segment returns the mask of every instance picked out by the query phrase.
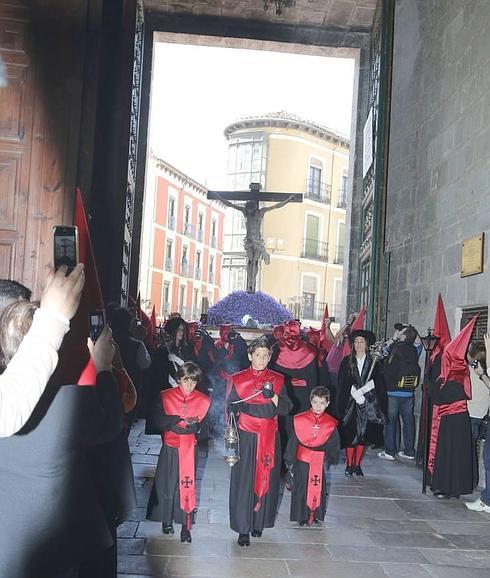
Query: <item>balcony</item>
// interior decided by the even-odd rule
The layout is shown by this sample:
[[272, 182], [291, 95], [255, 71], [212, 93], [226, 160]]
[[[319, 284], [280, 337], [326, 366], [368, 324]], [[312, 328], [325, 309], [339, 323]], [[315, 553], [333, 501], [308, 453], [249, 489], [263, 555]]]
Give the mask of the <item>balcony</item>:
[[190, 222], [186, 222], [185, 224], [184, 222], [183, 234], [191, 238], [195, 238], [195, 228]]
[[211, 236], [210, 241], [210, 246], [213, 248], [217, 247], [216, 246], [216, 236]]
[[191, 269], [187, 261], [182, 261], [181, 264], [180, 271], [180, 275], [183, 277], [189, 277], [191, 272]]
[[[321, 322], [323, 319], [326, 303], [308, 300], [300, 296], [299, 296], [288, 299], [288, 309], [293, 317], [298, 319]], [[337, 323], [340, 321], [340, 316], [342, 312], [342, 306], [339, 304], [328, 304], [328, 309], [330, 317], [335, 317]]]
[[200, 268], [196, 267], [195, 272], [195, 279], [197, 280], [201, 280], [201, 278], [202, 272]]
[[204, 238], [204, 230], [202, 229], [198, 229], [197, 232], [197, 241], [202, 243]]
[[172, 272], [173, 270], [173, 262], [172, 258], [167, 258], [165, 261], [165, 271]]
[[175, 219], [174, 215], [168, 215], [167, 221], [167, 225], [168, 229], [175, 230]]
[[317, 239], [303, 238], [303, 250], [301, 254], [301, 258], [307, 258], [327, 262], [328, 260], [328, 243], [326, 242], [315, 240]]
[[305, 197], [307, 198], [321, 203], [328, 204], [330, 203], [331, 195], [331, 186], [317, 179], [313, 178], [308, 178], [306, 182]]

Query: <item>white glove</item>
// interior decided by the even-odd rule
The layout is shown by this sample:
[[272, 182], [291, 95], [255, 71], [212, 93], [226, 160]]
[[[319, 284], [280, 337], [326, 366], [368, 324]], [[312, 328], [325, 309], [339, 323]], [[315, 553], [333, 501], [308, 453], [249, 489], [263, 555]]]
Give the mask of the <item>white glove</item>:
[[364, 394], [370, 391], [375, 388], [375, 385], [373, 380], [370, 380], [361, 388], [357, 391], [363, 392], [361, 393]]
[[365, 403], [365, 398], [361, 390], [356, 389], [353, 385], [351, 388], [351, 395], [359, 406]]

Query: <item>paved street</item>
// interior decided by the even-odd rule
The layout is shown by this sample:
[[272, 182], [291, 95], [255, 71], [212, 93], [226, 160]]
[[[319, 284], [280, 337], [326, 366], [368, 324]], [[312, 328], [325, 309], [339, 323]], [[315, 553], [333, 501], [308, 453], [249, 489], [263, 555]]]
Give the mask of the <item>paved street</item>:
[[289, 521], [289, 492], [284, 492], [275, 528], [265, 531], [262, 539], [254, 539], [250, 548], [241, 548], [236, 543], [236, 535], [229, 530], [227, 508], [229, 477], [229, 469], [220, 455], [221, 444], [211, 445], [208, 457], [202, 456], [198, 476], [200, 480], [200, 504], [197, 523], [192, 532], [193, 544], [181, 544], [177, 529], [173, 537], [164, 536], [158, 523], [145, 521], [146, 506], [160, 447], [160, 439], [156, 436], [144, 436], [140, 420], [132, 430], [130, 440], [138, 494], [138, 509], [133, 519], [119, 528], [119, 578], [159, 577], [256, 578], [310, 577], [316, 575], [328, 578], [428, 577], [445, 578], [490, 577], [490, 515], [469, 512], [460, 500], [441, 501], [431, 495], [423, 496], [420, 490], [420, 472], [412, 464], [384, 462], [371, 450], [363, 462], [364, 478], [345, 479], [343, 463], [331, 472], [327, 517], [324, 528], [299, 528]]

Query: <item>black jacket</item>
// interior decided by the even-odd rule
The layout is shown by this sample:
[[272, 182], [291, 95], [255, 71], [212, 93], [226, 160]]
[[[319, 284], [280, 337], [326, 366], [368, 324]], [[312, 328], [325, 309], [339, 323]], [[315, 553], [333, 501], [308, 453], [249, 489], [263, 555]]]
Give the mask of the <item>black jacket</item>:
[[117, 385], [111, 373], [103, 372], [97, 376], [97, 387], [68, 385], [57, 388], [48, 386], [27, 423], [17, 435], [0, 439], [0, 510], [1, 514], [0, 535], [0, 576], [12, 578], [44, 578], [57, 575], [63, 568], [75, 565], [89, 553], [111, 546], [113, 542], [98, 494], [98, 480], [91, 466], [88, 454], [94, 447], [109, 443], [122, 431], [123, 416]]

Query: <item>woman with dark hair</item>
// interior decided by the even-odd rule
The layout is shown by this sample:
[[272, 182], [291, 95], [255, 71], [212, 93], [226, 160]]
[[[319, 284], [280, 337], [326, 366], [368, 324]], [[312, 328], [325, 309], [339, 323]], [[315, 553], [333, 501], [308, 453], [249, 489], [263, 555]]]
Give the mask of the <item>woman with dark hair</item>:
[[384, 394], [381, 373], [377, 365], [370, 376], [370, 371], [373, 361], [369, 355], [369, 347], [375, 343], [375, 337], [372, 332], [363, 330], [356, 330], [350, 333], [349, 339], [352, 347], [351, 353], [343, 358], [338, 372], [337, 405], [337, 411], [340, 421], [340, 434], [342, 446], [346, 451], [346, 464], [345, 475], [350, 477], [354, 474], [362, 476], [361, 462], [365, 445], [378, 442], [380, 426], [387, 421], [381, 407], [381, 399]]
[[168, 352], [167, 356], [168, 362], [168, 387], [177, 387], [178, 383], [177, 374], [178, 369], [187, 361], [191, 361], [191, 353], [190, 348], [187, 342], [187, 322], [181, 317], [175, 317], [168, 320], [165, 326], [165, 331], [167, 336], [166, 347]]

